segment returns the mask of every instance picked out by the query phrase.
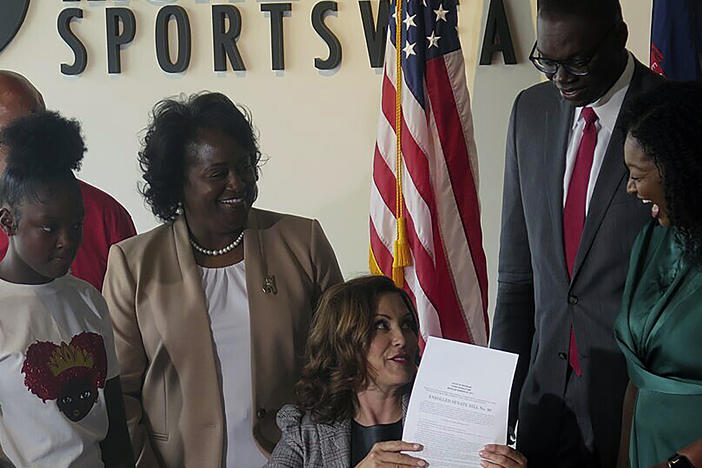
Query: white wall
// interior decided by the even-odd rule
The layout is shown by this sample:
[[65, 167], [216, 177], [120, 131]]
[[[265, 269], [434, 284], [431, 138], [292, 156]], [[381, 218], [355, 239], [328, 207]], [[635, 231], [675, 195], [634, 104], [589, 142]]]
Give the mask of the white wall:
[[[0, 68], [13, 69], [25, 74], [42, 91], [48, 106], [82, 121], [89, 151], [80, 176], [116, 196], [130, 211], [140, 233], [157, 224], [135, 189], [140, 178], [136, 161], [139, 131], [146, 126], [149, 110], [159, 98], [206, 89], [221, 91], [250, 108], [259, 131], [262, 150], [269, 159], [263, 169], [257, 206], [319, 218], [336, 251], [346, 277], [367, 272], [368, 212], [371, 155], [375, 141], [381, 72], [369, 68], [358, 2], [353, 0], [340, 1], [338, 15], [325, 21], [341, 40], [344, 55], [340, 68], [332, 72], [317, 72], [312, 61], [318, 56], [326, 58], [327, 48], [311, 27], [310, 13], [316, 1], [294, 0], [292, 15], [285, 19], [286, 69], [283, 73], [270, 70], [270, 22], [260, 11], [261, 0], [230, 0], [242, 13], [243, 28], [239, 45], [247, 72], [213, 73], [210, 16], [212, 2], [206, 0], [73, 2], [34, 0], [20, 34], [0, 55]], [[534, 40], [534, 0], [505, 0], [520, 65], [504, 66], [500, 56], [492, 66], [477, 67], [488, 0], [461, 0], [460, 30], [473, 102], [473, 111], [480, 162], [480, 189], [485, 247], [490, 277], [490, 310], [493, 306], [499, 233], [504, 141], [511, 102], [519, 90], [542, 79], [526, 59]], [[187, 73], [168, 75], [158, 68], [154, 46], [154, 23], [158, 8], [174, 2], [188, 10], [193, 34], [192, 60]], [[124, 6], [136, 13], [137, 37], [122, 53], [122, 75], [107, 75], [105, 35], [105, 7]], [[79, 77], [66, 77], [59, 72], [60, 62], [72, 63], [72, 54], [56, 32], [58, 12], [67, 7], [84, 8], [84, 19], [72, 27], [88, 48], [88, 69]], [[630, 49], [647, 64], [651, 0], [621, 0], [630, 29]]]

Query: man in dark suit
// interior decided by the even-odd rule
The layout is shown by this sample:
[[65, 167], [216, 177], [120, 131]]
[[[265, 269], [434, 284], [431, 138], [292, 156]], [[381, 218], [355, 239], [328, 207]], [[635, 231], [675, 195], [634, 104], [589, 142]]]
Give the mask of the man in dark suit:
[[641, 64], [625, 49], [628, 33], [618, 0], [539, 0], [536, 41], [530, 59], [551, 81], [527, 88], [517, 96], [512, 111], [507, 142], [497, 302], [491, 347], [520, 354], [512, 395], [510, 426], [518, 419], [517, 447], [534, 467], [614, 467], [616, 460], [620, 434], [622, 399], [628, 379], [625, 364], [616, 347], [613, 334], [613, 321], [618, 315], [632, 241], [651, 214], [639, 201], [625, 193], [628, 176], [622, 157], [624, 136], [617, 124], [621, 110], [636, 95], [655, 86], [661, 79]]

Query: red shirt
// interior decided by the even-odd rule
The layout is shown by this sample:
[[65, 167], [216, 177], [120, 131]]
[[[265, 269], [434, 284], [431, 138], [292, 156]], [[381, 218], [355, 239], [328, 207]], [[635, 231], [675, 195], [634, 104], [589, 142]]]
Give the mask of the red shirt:
[[[136, 231], [130, 215], [123, 206], [108, 194], [84, 182], [79, 180], [85, 208], [82, 242], [71, 268], [71, 273], [75, 276], [88, 282], [101, 291], [107, 264], [108, 251], [110, 246], [124, 239], [134, 236]], [[0, 230], [0, 260], [4, 257], [8, 247], [8, 240], [4, 233]]]

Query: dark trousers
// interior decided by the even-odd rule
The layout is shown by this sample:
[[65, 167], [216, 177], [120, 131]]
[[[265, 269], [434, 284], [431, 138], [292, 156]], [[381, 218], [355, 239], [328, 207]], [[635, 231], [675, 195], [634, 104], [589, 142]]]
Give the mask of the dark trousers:
[[[590, 395], [586, 394], [588, 386], [584, 376], [577, 376], [570, 368], [566, 377], [568, 381], [565, 394], [562, 399], [551, 395], [544, 399], [544, 408], [562, 407], [562, 415], [557, 433], [557, 440], [551, 447], [551, 453], [546, 453], [541, 449], [534, 451], [520, 445], [517, 439], [517, 447], [527, 458], [529, 468], [614, 468], [616, 464], [616, 454], [610, 453], [604, 454], [598, 453], [595, 432], [589, 420], [578, 420], [576, 414], [589, 414], [588, 407], [599, 402], [591, 402]], [[532, 425], [532, 430], [538, 430], [536, 425]], [[550, 428], [544, 428], [548, 433]], [[529, 438], [535, 437], [532, 433]]]

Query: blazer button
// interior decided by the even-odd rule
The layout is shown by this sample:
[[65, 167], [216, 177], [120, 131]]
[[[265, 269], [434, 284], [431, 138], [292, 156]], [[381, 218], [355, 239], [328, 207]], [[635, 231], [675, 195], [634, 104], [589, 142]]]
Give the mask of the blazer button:
[[558, 355], [558, 357], [562, 360], [567, 360], [567, 354], [563, 352], [559, 352]]
[[266, 413], [266, 412], [265, 408], [259, 408], [256, 414], [258, 419], [262, 419], [265, 417]]
[[569, 304], [570, 304], [574, 305], [578, 303], [578, 298], [575, 296], [569, 296], [568, 300]]

